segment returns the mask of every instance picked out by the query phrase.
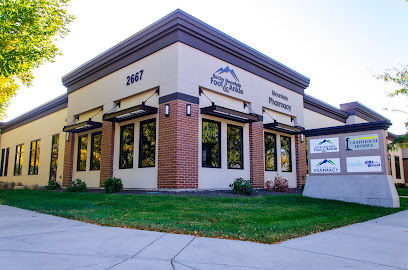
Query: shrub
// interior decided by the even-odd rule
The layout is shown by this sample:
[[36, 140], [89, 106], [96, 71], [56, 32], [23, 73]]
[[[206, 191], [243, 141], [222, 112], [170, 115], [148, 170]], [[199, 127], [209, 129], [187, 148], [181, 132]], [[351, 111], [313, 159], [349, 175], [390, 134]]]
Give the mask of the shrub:
[[242, 178], [236, 178], [233, 183], [229, 185], [233, 190], [235, 194], [243, 194], [250, 195], [253, 193], [253, 189], [250, 180], [246, 180]]
[[7, 182], [3, 182], [0, 187], [2, 189], [8, 189], [9, 187], [9, 183]]
[[81, 181], [80, 179], [77, 179], [71, 183], [71, 185], [66, 187], [67, 192], [86, 192], [86, 183]]
[[266, 189], [269, 191], [282, 192], [286, 192], [288, 189], [288, 180], [287, 180], [281, 176], [277, 175], [276, 175], [274, 180], [272, 184], [272, 181], [267, 181], [266, 184]]
[[120, 178], [116, 178], [115, 177], [111, 178], [108, 178], [104, 183], [104, 187], [105, 193], [109, 194], [119, 192], [123, 190], [123, 186], [122, 182]]
[[16, 186], [23, 186], [22, 182], [17, 182]]
[[48, 190], [53, 190], [60, 189], [61, 187], [60, 183], [56, 181], [52, 180], [49, 180], [47, 185], [44, 188]]
[[9, 184], [9, 188], [12, 189], [15, 187], [16, 183], [14, 182], [10, 182]]
[[395, 184], [396, 188], [402, 189], [407, 188], [407, 185], [404, 183], [397, 183]]

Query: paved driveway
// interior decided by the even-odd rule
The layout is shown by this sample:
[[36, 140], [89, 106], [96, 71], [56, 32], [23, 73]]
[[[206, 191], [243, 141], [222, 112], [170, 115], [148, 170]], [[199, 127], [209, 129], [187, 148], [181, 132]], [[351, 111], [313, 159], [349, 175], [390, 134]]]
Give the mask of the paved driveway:
[[277, 245], [270, 245], [239, 241], [207, 238], [119, 228], [103, 227], [7, 206], [0, 205], [0, 269], [13, 269], [112, 269], [116, 270], [129, 269], [244, 269], [408, 269], [408, 210], [374, 220], [309, 236], [287, 241]]

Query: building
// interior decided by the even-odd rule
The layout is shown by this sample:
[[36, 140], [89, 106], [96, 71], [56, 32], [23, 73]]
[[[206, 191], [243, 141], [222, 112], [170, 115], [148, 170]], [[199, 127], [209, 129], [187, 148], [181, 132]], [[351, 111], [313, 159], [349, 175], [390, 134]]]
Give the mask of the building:
[[[60, 181], [65, 185], [78, 178], [86, 182], [88, 187], [99, 188], [108, 177], [121, 178], [125, 188], [154, 189], [225, 189], [236, 177], [251, 178], [254, 188], [263, 188], [266, 180], [273, 180], [277, 173], [288, 179], [290, 188], [303, 185], [307, 175], [306, 146], [301, 130], [388, 120], [357, 102], [342, 104], [340, 110], [303, 93], [310, 83], [308, 78], [260, 53], [180, 10], [177, 10], [69, 73], [61, 79], [68, 93], [2, 125], [0, 144], [2, 149], [1, 170], [2, 180], [34, 184], [45, 185], [50, 178]], [[392, 172], [396, 182], [404, 180], [401, 151], [390, 153]]]

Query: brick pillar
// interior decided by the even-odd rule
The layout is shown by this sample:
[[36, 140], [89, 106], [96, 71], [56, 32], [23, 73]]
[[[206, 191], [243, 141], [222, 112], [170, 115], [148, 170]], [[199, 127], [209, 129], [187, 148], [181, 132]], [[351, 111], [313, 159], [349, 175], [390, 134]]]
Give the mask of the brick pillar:
[[295, 144], [296, 162], [297, 187], [301, 187], [302, 184], [305, 184], [307, 173], [306, 149], [306, 142], [301, 142], [301, 136], [302, 135], [298, 134], [295, 137]]
[[103, 121], [102, 126], [101, 150], [100, 171], [100, 187], [104, 187], [104, 181], [113, 176], [113, 171], [114, 149], [115, 123], [108, 121]]
[[264, 165], [264, 141], [263, 124], [262, 120], [257, 122], [249, 123], [249, 133], [250, 167], [250, 179], [254, 188], [264, 188], [264, 170], [265, 172]]
[[65, 142], [64, 162], [63, 169], [63, 177], [62, 184], [63, 186], [67, 186], [71, 184], [72, 180], [73, 171], [74, 151], [75, 133], [70, 133], [69, 136], [69, 141]]
[[[199, 128], [199, 105], [180, 100], [174, 100], [159, 105], [158, 134], [158, 188], [179, 188], [194, 189], [198, 188], [198, 160]], [[186, 116], [186, 105], [191, 103], [191, 116]], [[170, 112], [169, 116], [165, 116], [165, 104], [170, 104]]]

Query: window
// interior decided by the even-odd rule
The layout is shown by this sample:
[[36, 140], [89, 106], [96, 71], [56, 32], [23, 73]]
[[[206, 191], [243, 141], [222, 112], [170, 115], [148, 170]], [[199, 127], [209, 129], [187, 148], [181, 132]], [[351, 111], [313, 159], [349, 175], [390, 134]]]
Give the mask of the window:
[[121, 126], [120, 133], [120, 154], [119, 167], [120, 169], [133, 168], [133, 162], [134, 140], [134, 124], [129, 124], [131, 125]]
[[92, 133], [91, 138], [91, 155], [90, 170], [100, 170], [101, 149], [101, 146], [102, 132], [95, 132], [97, 133]]
[[4, 171], [3, 175], [6, 176], [7, 176], [8, 170], [9, 156], [10, 148], [7, 148], [6, 151], [6, 156], [4, 166]]
[[212, 121], [203, 119], [202, 126], [202, 166], [207, 167], [220, 168], [221, 166], [220, 158], [221, 154], [220, 148], [221, 126], [219, 122]]
[[291, 156], [291, 137], [281, 136], [281, 166], [282, 172], [290, 172], [292, 171]]
[[52, 144], [51, 153], [50, 172], [50, 180], [56, 181], [57, 177], [57, 170], [58, 160], [59, 142], [59, 134], [56, 134], [52, 136]]
[[399, 156], [395, 156], [395, 167], [396, 177], [397, 179], [401, 179], [401, 175], [400, 160]]
[[1, 154], [1, 158], [0, 173], [0, 177], [4, 176], [3, 175], [4, 165], [5, 153], [5, 149], [2, 149]]
[[78, 144], [77, 163], [77, 171], [86, 171], [87, 150], [88, 136], [88, 135], [78, 136]]
[[39, 162], [40, 146], [40, 140], [35, 140], [37, 141], [32, 141], [30, 145], [30, 156], [29, 169], [28, 174], [31, 175], [37, 175], [38, 173]]
[[23, 156], [24, 148], [24, 144], [21, 144], [16, 146], [15, 163], [14, 171], [14, 175], [21, 175], [22, 173]]
[[232, 125], [228, 124], [227, 127], [227, 156], [228, 162], [227, 160], [228, 168], [231, 169], [243, 169], [243, 131], [242, 127]]
[[276, 140], [276, 136], [275, 134], [267, 133], [265, 132], [264, 136], [265, 152], [265, 170], [268, 171], [277, 171], [277, 159]]
[[155, 167], [155, 156], [156, 134], [156, 119], [152, 119], [150, 120], [144, 121], [140, 123], [140, 138], [139, 161], [139, 167]]

